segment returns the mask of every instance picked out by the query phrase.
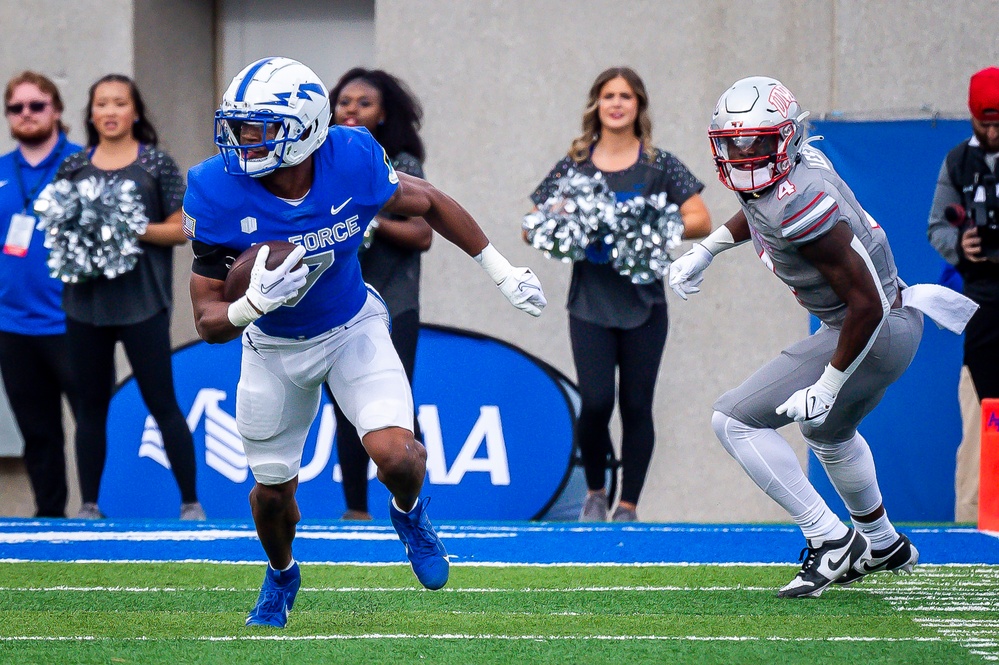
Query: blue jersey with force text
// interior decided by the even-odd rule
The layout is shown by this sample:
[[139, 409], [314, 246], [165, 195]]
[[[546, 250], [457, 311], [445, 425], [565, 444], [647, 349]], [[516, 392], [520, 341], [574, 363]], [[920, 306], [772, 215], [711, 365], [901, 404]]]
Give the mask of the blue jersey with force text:
[[330, 128], [327, 139], [314, 153], [314, 175], [311, 189], [301, 202], [288, 202], [267, 191], [258, 180], [247, 176], [226, 174], [219, 154], [190, 169], [184, 207], [186, 230], [193, 240], [242, 252], [254, 244], [269, 240], [284, 240], [306, 247], [303, 263], [311, 269], [306, 284], [292, 301], [255, 321], [257, 326], [268, 335], [298, 339], [310, 338], [347, 322], [360, 310], [367, 297], [357, 255], [365, 229], [398, 187], [398, 178], [387, 155], [366, 129], [337, 126]]

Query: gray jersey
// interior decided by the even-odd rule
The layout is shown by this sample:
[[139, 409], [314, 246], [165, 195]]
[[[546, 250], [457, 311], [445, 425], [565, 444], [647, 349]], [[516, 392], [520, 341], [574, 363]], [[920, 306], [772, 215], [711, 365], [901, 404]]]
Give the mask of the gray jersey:
[[848, 309], [816, 267], [804, 258], [798, 250], [800, 246], [814, 241], [828, 232], [841, 220], [847, 222], [858, 241], [852, 245], [865, 260], [887, 303], [893, 303], [898, 293], [897, 270], [884, 230], [864, 211], [849, 188], [834, 170], [828, 158], [816, 148], [806, 145], [800, 151], [800, 159], [788, 176], [758, 197], [741, 197], [742, 207], [747, 217], [753, 242], [758, 256], [792, 291], [801, 305], [831, 328], [840, 329]]

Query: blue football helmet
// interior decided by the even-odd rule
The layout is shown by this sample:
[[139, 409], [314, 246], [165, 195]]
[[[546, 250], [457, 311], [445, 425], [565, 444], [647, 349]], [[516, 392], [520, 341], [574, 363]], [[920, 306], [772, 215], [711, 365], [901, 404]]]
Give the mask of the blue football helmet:
[[327, 136], [330, 117], [330, 106], [327, 89], [319, 78], [310, 68], [292, 59], [281, 57], [269, 57], [257, 61], [244, 68], [231, 82], [215, 115], [215, 144], [219, 148], [227, 173], [259, 177], [280, 168], [300, 164], [323, 143]]

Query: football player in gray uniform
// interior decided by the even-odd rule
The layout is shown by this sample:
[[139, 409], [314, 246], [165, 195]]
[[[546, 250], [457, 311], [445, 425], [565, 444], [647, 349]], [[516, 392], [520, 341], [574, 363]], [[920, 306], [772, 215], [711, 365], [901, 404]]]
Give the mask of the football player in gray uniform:
[[[815, 334], [793, 345], [715, 402], [712, 425], [721, 442], [757, 485], [790, 514], [807, 539], [799, 573], [777, 593], [782, 598], [817, 597], [833, 582], [846, 585], [876, 571], [910, 572], [920, 556], [908, 538], [895, 530], [884, 508], [870, 448], [856, 428], [913, 360], [922, 336], [924, 307], [903, 305], [903, 290], [884, 230], [866, 213], [824, 154], [805, 141], [803, 121], [806, 116], [786, 86], [770, 77], [751, 77], [738, 81], [720, 97], [708, 132], [720, 181], [738, 194], [742, 210], [671, 265], [669, 284], [683, 299], [699, 290], [704, 271], [717, 253], [751, 240], [762, 261], [791, 289], [800, 304], [823, 323]], [[795, 421], [852, 515], [852, 529], [839, 520], [807, 479], [790, 445], [776, 430]]]

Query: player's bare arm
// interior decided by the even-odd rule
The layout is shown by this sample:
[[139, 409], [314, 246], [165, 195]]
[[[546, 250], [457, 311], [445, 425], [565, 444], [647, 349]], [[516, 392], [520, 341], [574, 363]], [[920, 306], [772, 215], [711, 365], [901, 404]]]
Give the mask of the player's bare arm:
[[378, 224], [377, 233], [379, 237], [401, 247], [419, 251], [427, 251], [431, 247], [433, 236], [433, 230], [427, 222], [421, 217], [408, 217], [404, 219], [393, 219], [379, 215], [376, 219]]
[[538, 279], [529, 268], [512, 266], [493, 246], [470, 214], [450, 197], [426, 181], [400, 173], [398, 187], [381, 211], [400, 215], [422, 217], [436, 232], [474, 258], [490, 276], [503, 294], [514, 306], [534, 316], [539, 316], [547, 302]]
[[750, 234], [748, 220], [743, 209], [741, 208], [723, 225], [728, 228], [732, 236], [734, 243], [738, 244], [750, 240]]
[[228, 317], [228, 309], [229, 303], [224, 301], [223, 294], [224, 281], [206, 277], [192, 273], [190, 281], [190, 293], [193, 306], [194, 321], [197, 332], [202, 339], [210, 343], [223, 343], [236, 338], [241, 334], [243, 328], [238, 328], [231, 323]]
[[399, 185], [395, 192], [382, 209], [383, 213], [391, 213], [411, 217], [422, 217], [432, 229], [473, 257], [481, 253], [489, 242], [482, 230], [467, 211], [453, 199], [426, 181], [403, 173], [398, 173]]
[[846, 222], [840, 222], [832, 230], [813, 242], [799, 247], [800, 254], [819, 270], [835, 292], [847, 304], [847, 313], [840, 333], [838, 345], [830, 363], [836, 369], [844, 371], [860, 356], [877, 330], [891, 305], [882, 303], [880, 291], [869, 268], [863, 258], [851, 245], [854, 235]]

